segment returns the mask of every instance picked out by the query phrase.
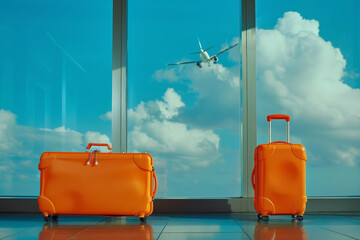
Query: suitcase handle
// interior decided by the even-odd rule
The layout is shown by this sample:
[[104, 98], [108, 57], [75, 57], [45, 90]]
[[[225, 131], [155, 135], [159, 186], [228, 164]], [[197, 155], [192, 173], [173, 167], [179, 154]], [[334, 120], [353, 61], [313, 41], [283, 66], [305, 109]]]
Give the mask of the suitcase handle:
[[153, 169], [153, 175], [155, 182], [155, 187], [153, 193], [152, 198], [156, 198], [155, 197], [157, 190], [157, 179], [155, 171]]
[[290, 117], [289, 115], [281, 114], [271, 114], [273, 115], [268, 115], [267, 117], [267, 121], [271, 122], [272, 119], [283, 119], [287, 121], [288, 122], [290, 121]]
[[273, 141], [275, 142], [271, 142], [271, 144], [276, 143], [278, 143], [289, 144], [289, 142], [283, 141]]
[[[286, 120], [287, 126], [287, 143], [290, 143], [290, 117], [289, 115], [281, 114], [272, 114], [274, 115], [269, 115], [267, 116], [268, 126], [268, 142], [271, 143], [271, 120], [274, 119], [282, 119]], [[280, 142], [282, 141], [278, 141], [276, 142]]]
[[103, 143], [89, 143], [87, 147], [85, 148], [88, 150], [93, 146], [106, 146], [109, 150], [113, 150], [112, 149], [109, 144]]

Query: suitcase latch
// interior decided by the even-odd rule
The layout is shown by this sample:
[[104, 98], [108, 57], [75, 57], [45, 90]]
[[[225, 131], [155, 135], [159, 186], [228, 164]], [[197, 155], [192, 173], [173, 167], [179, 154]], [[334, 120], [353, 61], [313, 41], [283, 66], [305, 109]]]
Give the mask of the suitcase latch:
[[97, 165], [95, 166], [99, 165], [97, 159], [97, 152], [101, 152], [99, 150], [95, 150], [92, 152], [90, 152], [89, 158], [86, 164], [89, 165], [90, 165], [91, 161], [92, 153], [95, 153], [95, 161], [94, 165]]

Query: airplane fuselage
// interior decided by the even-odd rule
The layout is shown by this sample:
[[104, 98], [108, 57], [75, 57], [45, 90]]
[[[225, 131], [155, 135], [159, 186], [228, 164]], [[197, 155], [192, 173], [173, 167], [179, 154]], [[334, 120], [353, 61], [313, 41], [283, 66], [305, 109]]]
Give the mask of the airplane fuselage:
[[201, 50], [200, 55], [200, 59], [201, 57], [202, 61], [206, 63], [210, 61], [211, 60], [209, 54], [205, 51]]
[[204, 50], [203, 50], [199, 39], [198, 39], [200, 50], [200, 52], [190, 53], [193, 54], [200, 54], [201, 61], [188, 61], [173, 63], [167, 64], [167, 66], [172, 65], [190, 64], [194, 64], [194, 63], [198, 66], [196, 67], [202, 68], [202, 63], [207, 63], [210, 67], [211, 63], [216, 64], [218, 61], [219, 60], [217, 56], [221, 54], [238, 45], [238, 43], [235, 44], [227, 48], [222, 50], [214, 55], [210, 57], [208, 53], [207, 54], [207, 50], [211, 49], [214, 46], [210, 47], [209, 47]]

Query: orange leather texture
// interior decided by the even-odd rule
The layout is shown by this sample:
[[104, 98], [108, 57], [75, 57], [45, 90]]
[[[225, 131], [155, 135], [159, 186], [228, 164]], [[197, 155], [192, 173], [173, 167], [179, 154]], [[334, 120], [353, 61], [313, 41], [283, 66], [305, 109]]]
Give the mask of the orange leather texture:
[[143, 224], [130, 225], [128, 224], [124, 225], [120, 222], [119, 224], [115, 224], [109, 223], [104, 222], [104, 224], [90, 225], [59, 225], [55, 224], [51, 225], [44, 225], [44, 226], [38, 237], [39, 240], [60, 240], [69, 239], [75, 235], [76, 235], [76, 239], [117, 239], [121, 240], [122, 239], [127, 240], [131, 239], [146, 240], [153, 240], [153, 229], [151, 225]]
[[[153, 210], [153, 197], [155, 196], [156, 186], [154, 186], [155, 174], [153, 167], [153, 159], [151, 155], [146, 153], [92, 153], [89, 166], [90, 152], [45, 152], [40, 159], [39, 169], [41, 172], [40, 195], [38, 198], [39, 207], [44, 216], [53, 215], [101, 215], [134, 216], [144, 217], [150, 215]], [[97, 160], [98, 165], [94, 164]]]
[[307, 159], [305, 149], [302, 145], [283, 142], [274, 142], [272, 143], [259, 145], [255, 150], [254, 160], [255, 164], [252, 176], [252, 182], [255, 193], [254, 204], [256, 211], [264, 216], [271, 215], [289, 214], [302, 216], [305, 211], [307, 199], [306, 194], [306, 163]]

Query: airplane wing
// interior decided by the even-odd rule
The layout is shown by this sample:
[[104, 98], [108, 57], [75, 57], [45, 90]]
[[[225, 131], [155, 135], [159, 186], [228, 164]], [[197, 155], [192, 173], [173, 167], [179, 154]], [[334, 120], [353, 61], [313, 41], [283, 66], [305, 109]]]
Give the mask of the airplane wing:
[[192, 61], [182, 62], [174, 63], [166, 64], [167, 66], [174, 65], [188, 64], [195, 63], [199, 63], [203, 62], [200, 60], [198, 61]]
[[209, 58], [212, 59], [221, 54], [225, 52], [238, 45], [238, 43], [234, 44], [234, 45], [222, 50], [216, 54]]

